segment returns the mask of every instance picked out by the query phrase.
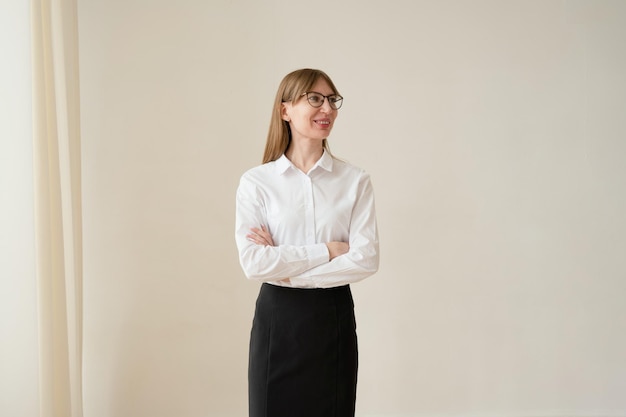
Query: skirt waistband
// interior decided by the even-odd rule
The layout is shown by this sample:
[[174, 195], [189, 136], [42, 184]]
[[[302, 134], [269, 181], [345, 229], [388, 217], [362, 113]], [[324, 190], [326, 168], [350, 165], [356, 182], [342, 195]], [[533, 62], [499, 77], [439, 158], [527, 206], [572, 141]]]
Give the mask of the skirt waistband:
[[339, 286], [341, 287], [308, 289], [285, 287], [264, 283], [261, 287], [257, 303], [257, 307], [263, 306], [270, 307], [283, 307], [291, 309], [295, 309], [304, 308], [309, 309], [318, 306], [326, 306], [333, 305], [339, 308], [353, 308], [354, 306], [351, 290], [349, 285]]

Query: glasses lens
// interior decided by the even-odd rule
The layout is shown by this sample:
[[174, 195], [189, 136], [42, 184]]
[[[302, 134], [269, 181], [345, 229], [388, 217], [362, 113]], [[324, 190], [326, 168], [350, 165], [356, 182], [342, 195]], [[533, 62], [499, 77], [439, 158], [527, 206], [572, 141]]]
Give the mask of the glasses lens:
[[[324, 102], [325, 96], [318, 93], [312, 92], [306, 93], [307, 99], [311, 106], [317, 108], [322, 106]], [[332, 95], [327, 97], [329, 104], [332, 109], [338, 109], [342, 106], [343, 98], [339, 95]]]
[[328, 97], [329, 105], [330, 103], [331, 108], [335, 109], [339, 109], [342, 105], [343, 101], [343, 97], [342, 97], [338, 95], [332, 95]]
[[316, 93], [307, 93], [307, 98], [310, 105], [317, 108], [318, 107], [322, 106], [324, 101], [324, 97], [320, 94]]

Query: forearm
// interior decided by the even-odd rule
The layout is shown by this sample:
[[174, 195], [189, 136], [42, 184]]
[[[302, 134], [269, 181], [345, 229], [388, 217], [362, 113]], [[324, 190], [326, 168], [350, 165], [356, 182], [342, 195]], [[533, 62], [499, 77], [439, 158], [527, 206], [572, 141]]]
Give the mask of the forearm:
[[329, 252], [326, 244], [320, 244], [300, 246], [289, 245], [271, 246], [266, 246], [250, 243], [240, 250], [240, 262], [246, 276], [251, 280], [266, 281], [276, 281], [298, 275], [318, 266], [329, 262]]
[[332, 261], [328, 262], [307, 270], [290, 278], [290, 282], [292, 286], [314, 288], [323, 288], [332, 287], [354, 283], [362, 280], [372, 275], [378, 270], [379, 260], [377, 250], [373, 250], [369, 252], [353, 251], [336, 258]]
[[324, 288], [331, 287], [353, 283], [363, 280], [376, 272], [379, 266], [379, 247], [377, 234], [375, 228], [371, 237], [367, 237], [360, 235], [353, 237], [349, 251], [343, 255], [339, 256], [331, 261], [320, 265], [302, 272], [302, 273], [291, 277], [290, 281], [293, 286], [316, 288]]

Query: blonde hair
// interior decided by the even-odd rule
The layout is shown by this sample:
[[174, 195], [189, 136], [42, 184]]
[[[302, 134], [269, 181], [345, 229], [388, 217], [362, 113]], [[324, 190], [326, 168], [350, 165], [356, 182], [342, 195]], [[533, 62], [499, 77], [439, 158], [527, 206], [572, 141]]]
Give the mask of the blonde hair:
[[[291, 139], [291, 134], [288, 122], [282, 119], [282, 103], [297, 100], [315, 84], [320, 78], [324, 79], [332, 90], [334, 94], [339, 94], [334, 84], [328, 75], [320, 70], [306, 68], [294, 71], [286, 75], [280, 83], [275, 99], [263, 158], [263, 163], [271, 162], [280, 158], [285, 152], [289, 146]], [[330, 150], [326, 139], [323, 139], [323, 148], [330, 154]]]

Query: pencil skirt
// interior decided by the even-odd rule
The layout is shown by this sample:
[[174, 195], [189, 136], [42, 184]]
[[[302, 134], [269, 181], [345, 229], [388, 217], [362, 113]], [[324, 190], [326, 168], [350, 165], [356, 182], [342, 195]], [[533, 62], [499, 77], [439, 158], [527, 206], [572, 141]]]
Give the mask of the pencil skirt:
[[349, 285], [327, 289], [299, 289], [263, 284], [257, 300], [250, 341], [248, 382], [249, 386], [249, 417], [353, 417], [355, 410], [358, 358], [356, 328], [353, 299]]

